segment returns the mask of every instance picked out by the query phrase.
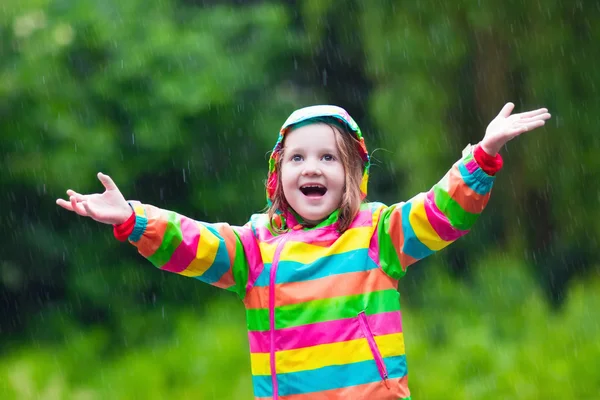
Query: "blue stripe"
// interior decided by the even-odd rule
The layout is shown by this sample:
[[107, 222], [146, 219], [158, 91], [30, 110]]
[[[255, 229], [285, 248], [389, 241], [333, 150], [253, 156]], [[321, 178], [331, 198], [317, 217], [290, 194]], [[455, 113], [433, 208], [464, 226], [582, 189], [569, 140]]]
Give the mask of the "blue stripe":
[[[348, 387], [380, 381], [382, 380], [376, 364], [374, 360], [368, 360], [351, 364], [330, 366], [312, 370], [282, 374], [277, 375], [280, 396], [311, 393]], [[406, 357], [403, 355], [401, 356], [388, 357], [384, 359], [388, 373], [390, 379], [403, 377], [407, 374]], [[258, 397], [263, 395], [255, 393]], [[270, 397], [270, 393], [265, 395]]]
[[254, 286], [263, 287], [269, 286], [271, 263], [264, 263], [264, 267], [263, 269], [256, 280], [254, 284]]
[[138, 242], [141, 238], [143, 234], [145, 231], [147, 224], [147, 217], [143, 216], [136, 215], [134, 228], [128, 239], [132, 242]]
[[418, 260], [427, 257], [435, 252], [431, 250], [418, 239], [410, 223], [410, 212], [413, 204], [409, 202], [402, 206], [402, 227], [404, 239], [403, 249], [404, 253]]
[[[313, 263], [305, 264], [294, 261], [280, 261], [278, 264], [276, 282], [278, 284], [283, 283], [313, 280], [335, 275], [353, 272], [366, 271], [378, 268], [377, 264], [369, 257], [367, 248], [353, 250], [339, 254], [334, 254], [317, 259]], [[269, 285], [269, 279], [271, 264], [265, 262], [265, 268], [257, 279], [254, 286], [263, 287]]]
[[270, 397], [273, 395], [272, 380], [271, 375], [258, 375], [256, 376], [252, 376], [252, 380], [254, 395], [256, 397]]
[[468, 169], [467, 169], [465, 164], [461, 162], [457, 165], [462, 178], [464, 181], [472, 190], [481, 195], [486, 195], [491, 189], [496, 176], [488, 176], [482, 169], [478, 168], [473, 173], [469, 173]]
[[219, 245], [213, 264], [200, 276], [194, 277], [208, 284], [216, 283], [230, 268], [230, 261], [229, 256], [224, 238], [219, 233], [215, 228], [209, 224], [203, 223], [201, 224], [219, 239]]

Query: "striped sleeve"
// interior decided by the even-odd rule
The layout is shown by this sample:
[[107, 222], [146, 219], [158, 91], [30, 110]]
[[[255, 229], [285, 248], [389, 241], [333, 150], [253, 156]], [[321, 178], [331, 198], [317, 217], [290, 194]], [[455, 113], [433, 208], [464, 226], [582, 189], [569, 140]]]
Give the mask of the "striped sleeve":
[[488, 203], [495, 177], [484, 172], [474, 158], [472, 149], [468, 146], [461, 160], [456, 162], [444, 177], [428, 192], [419, 194], [408, 201], [385, 207], [381, 210], [377, 228], [379, 243], [379, 256], [382, 269], [393, 278], [400, 279], [405, 273], [408, 266], [444, 248], [468, 232]]
[[243, 299], [248, 278], [249, 264], [243, 243], [255, 243], [251, 228], [247, 225], [240, 227], [231, 226], [225, 223], [210, 224], [197, 221], [173, 212], [137, 202], [130, 202], [134, 210], [136, 219], [134, 228], [128, 239], [137, 249], [139, 253], [159, 269], [194, 278], [204, 282], [236, 293]]

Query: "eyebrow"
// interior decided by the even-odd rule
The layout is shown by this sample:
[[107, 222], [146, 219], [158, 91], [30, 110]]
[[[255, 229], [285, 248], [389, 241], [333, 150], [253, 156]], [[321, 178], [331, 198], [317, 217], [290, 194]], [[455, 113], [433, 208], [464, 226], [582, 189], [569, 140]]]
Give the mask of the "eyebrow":
[[[282, 148], [283, 152], [300, 153], [304, 152], [304, 150], [303, 148], [299, 148], [293, 147], [294, 148], [287, 147]], [[319, 149], [320, 152], [327, 153], [336, 153], [340, 152], [336, 149], [328, 148], [324, 149]]]

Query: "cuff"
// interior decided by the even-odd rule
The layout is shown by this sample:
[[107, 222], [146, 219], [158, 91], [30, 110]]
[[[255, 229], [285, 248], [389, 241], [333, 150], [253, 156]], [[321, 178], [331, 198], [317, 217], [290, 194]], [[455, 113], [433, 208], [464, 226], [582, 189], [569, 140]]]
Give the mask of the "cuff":
[[491, 176], [495, 175], [503, 166], [503, 159], [499, 153], [495, 156], [491, 156], [482, 149], [480, 145], [476, 145], [473, 154], [474, 159], [477, 163], [484, 172]]
[[131, 215], [126, 221], [122, 223], [117, 225], [113, 225], [113, 233], [115, 238], [120, 241], [125, 242], [133, 231], [136, 223], [136, 214], [132, 211]]

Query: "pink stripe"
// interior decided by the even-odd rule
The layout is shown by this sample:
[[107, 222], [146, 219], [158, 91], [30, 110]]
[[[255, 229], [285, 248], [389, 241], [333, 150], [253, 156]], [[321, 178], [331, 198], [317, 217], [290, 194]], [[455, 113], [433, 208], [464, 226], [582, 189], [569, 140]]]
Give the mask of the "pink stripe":
[[[352, 318], [334, 321], [330, 321], [306, 325], [298, 327], [288, 328], [281, 329], [277, 331], [276, 351], [295, 349], [330, 343], [340, 342], [363, 338], [358, 317]], [[378, 336], [388, 334], [402, 332], [401, 312], [397, 311], [393, 311], [372, 315], [366, 316], [369, 325], [374, 336]], [[251, 353], [268, 353], [270, 349], [270, 331], [250, 331], [248, 334]]]
[[435, 203], [433, 190], [428, 192], [428, 193], [424, 203], [425, 210], [428, 220], [433, 228], [443, 241], [453, 241], [468, 233], [470, 231], [464, 230], [458, 230], [451, 225], [448, 219], [439, 209]]
[[256, 226], [255, 229], [257, 236], [258, 240], [262, 242], [270, 243], [272, 241], [277, 237], [275, 235], [274, 237], [266, 226]]
[[479, 168], [479, 166], [475, 160], [473, 159], [471, 160], [465, 164], [465, 166], [469, 172], [470, 173], [472, 174], [474, 172]]
[[372, 213], [370, 209], [360, 211], [359, 212], [355, 218], [350, 226], [350, 228], [372, 226]]
[[163, 270], [178, 273], [184, 271], [196, 257], [198, 245], [200, 238], [200, 232], [196, 222], [186, 217], [181, 217], [180, 228], [181, 226], [182, 241], [172, 255], [168, 262], [160, 268]]

